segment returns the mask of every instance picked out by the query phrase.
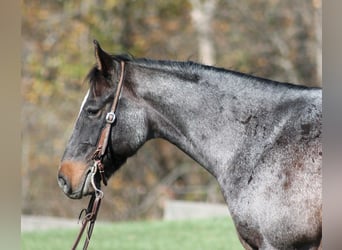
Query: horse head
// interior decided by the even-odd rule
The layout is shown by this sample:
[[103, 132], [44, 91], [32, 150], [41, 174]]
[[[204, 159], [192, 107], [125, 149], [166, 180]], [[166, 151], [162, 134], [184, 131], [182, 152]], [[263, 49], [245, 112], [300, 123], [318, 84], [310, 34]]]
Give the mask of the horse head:
[[[148, 136], [147, 119], [146, 113], [142, 105], [134, 95], [133, 89], [129, 80], [129, 67], [122, 67], [120, 63], [124, 58], [110, 55], [102, 49], [97, 41], [94, 41], [96, 64], [91, 70], [87, 77], [90, 86], [81, 106], [79, 114], [71, 136], [66, 147], [58, 172], [58, 181], [59, 185], [67, 196], [74, 199], [79, 199], [94, 192], [90, 184], [90, 171], [94, 161], [93, 156], [101, 136], [101, 132], [106, 123], [106, 115], [110, 110], [117, 91], [121, 70], [124, 77], [122, 90], [118, 97], [118, 105], [116, 109], [116, 119], [109, 130], [108, 143], [103, 155], [102, 162], [104, 169], [104, 174], [105, 178], [109, 178], [120, 166], [124, 164], [127, 158], [135, 153], [142, 144], [146, 141]], [[98, 172], [95, 176], [95, 185], [99, 188], [101, 180]]]

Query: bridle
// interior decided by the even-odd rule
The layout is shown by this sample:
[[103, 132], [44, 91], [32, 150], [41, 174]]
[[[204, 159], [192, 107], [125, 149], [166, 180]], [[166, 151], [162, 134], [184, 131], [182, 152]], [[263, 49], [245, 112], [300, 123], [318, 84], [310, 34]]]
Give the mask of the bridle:
[[115, 122], [116, 116], [115, 114], [123, 84], [125, 62], [121, 60], [121, 70], [119, 82], [116, 91], [112, 105], [110, 111], [106, 115], [105, 122], [106, 122], [105, 126], [102, 130], [101, 134], [98, 141], [97, 147], [91, 159], [94, 160], [94, 163], [90, 170], [90, 176], [91, 182], [94, 192], [91, 197], [88, 205], [87, 209], [82, 209], [79, 218], [79, 220], [85, 211], [85, 215], [82, 221], [82, 226], [73, 246], [71, 250], [75, 250], [86, 228], [88, 223], [90, 222], [87, 232], [86, 238], [84, 243], [83, 250], [87, 250], [94, 226], [97, 216], [98, 211], [103, 197], [103, 192], [96, 186], [94, 178], [97, 171], [99, 172], [101, 180], [107, 186], [107, 179], [104, 172], [104, 168], [103, 159], [108, 145], [108, 141], [110, 136], [110, 132], [113, 124]]
[[125, 65], [124, 61], [121, 61], [121, 72], [119, 81], [113, 102], [111, 107], [110, 112], [108, 112], [105, 118], [106, 123], [104, 128], [102, 130], [97, 146], [97, 148], [94, 153], [92, 157], [92, 160], [94, 160], [94, 164], [99, 171], [101, 178], [102, 182], [106, 185], [107, 185], [107, 179], [104, 174], [104, 166], [102, 162], [103, 158], [105, 154], [112, 125], [115, 121], [116, 117], [115, 113], [116, 111], [120, 95], [122, 89], [124, 74], [124, 69]]

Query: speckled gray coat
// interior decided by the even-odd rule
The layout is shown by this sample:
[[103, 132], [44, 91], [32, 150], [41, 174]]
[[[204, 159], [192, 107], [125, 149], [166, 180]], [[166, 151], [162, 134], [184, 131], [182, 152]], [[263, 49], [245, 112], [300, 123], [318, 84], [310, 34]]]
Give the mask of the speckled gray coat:
[[[174, 144], [195, 160], [218, 180], [238, 232], [241, 241], [246, 249], [316, 249], [320, 247], [322, 234], [322, 169], [321, 122], [322, 114], [321, 89], [309, 88], [280, 83], [234, 72], [201, 65], [190, 62], [178, 62], [126, 59], [124, 84], [117, 112], [117, 121], [112, 130], [111, 143], [105, 158], [106, 175], [110, 176], [150, 138], [163, 138]], [[98, 47], [97, 67], [93, 69], [89, 76], [91, 87], [82, 107], [75, 128], [64, 155], [59, 172], [60, 184], [64, 191], [72, 198], [79, 198], [92, 191], [82, 184], [90, 165], [89, 156], [94, 151], [104, 116], [111, 102], [120, 70], [118, 61], [125, 58], [111, 57]], [[98, 112], [94, 118], [94, 109]]]

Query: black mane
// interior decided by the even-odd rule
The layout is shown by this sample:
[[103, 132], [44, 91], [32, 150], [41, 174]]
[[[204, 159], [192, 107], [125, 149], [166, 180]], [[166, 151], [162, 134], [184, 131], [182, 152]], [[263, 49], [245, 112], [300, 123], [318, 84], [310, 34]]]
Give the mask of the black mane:
[[[182, 61], [160, 60], [151, 59], [143, 58], [136, 58], [130, 54], [120, 54], [116, 55], [112, 55], [114, 61], [123, 61], [128, 63], [132, 63], [143, 67], [159, 69], [160, 70], [170, 70], [174, 72], [176, 71], [180, 73], [179, 77], [189, 80], [196, 80], [201, 73], [201, 72], [206, 71], [213, 73], [226, 74], [230, 74], [241, 77], [245, 79], [255, 80], [256, 81], [274, 85], [281, 85], [285, 87], [299, 89], [315, 88], [320, 89], [319, 87], [309, 87], [286, 82], [281, 82], [272, 80], [257, 76], [223, 68], [219, 67], [205, 65], [192, 61]], [[98, 75], [99, 71], [95, 64], [88, 74], [86, 80], [92, 85], [98, 79]]]

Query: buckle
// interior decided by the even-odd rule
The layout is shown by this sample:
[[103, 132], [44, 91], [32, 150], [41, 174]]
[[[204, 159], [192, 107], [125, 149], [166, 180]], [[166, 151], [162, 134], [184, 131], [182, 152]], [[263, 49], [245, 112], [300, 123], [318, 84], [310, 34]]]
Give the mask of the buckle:
[[106, 118], [105, 118], [107, 123], [111, 123], [110, 124], [114, 123], [114, 122], [116, 118], [115, 113], [113, 112], [109, 112], [108, 114], [107, 112]]

